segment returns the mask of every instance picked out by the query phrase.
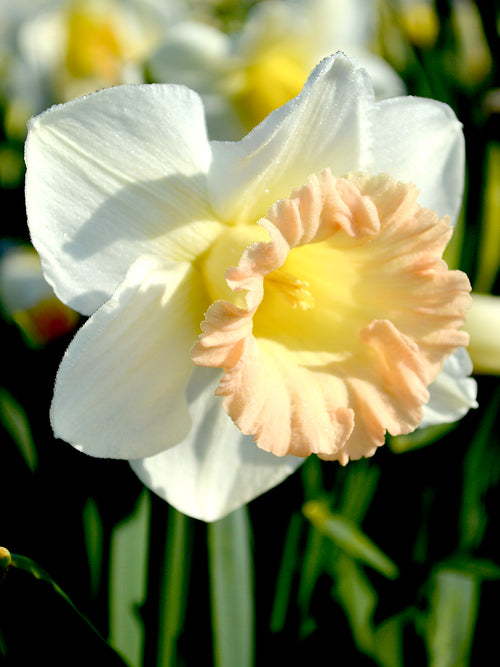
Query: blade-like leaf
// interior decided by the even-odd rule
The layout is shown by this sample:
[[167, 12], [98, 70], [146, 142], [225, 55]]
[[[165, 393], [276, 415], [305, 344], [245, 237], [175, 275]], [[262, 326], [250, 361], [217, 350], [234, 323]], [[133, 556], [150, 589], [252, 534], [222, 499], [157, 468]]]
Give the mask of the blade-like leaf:
[[250, 667], [253, 663], [254, 611], [253, 604], [253, 576], [252, 557], [250, 547], [250, 527], [247, 507], [244, 506], [220, 520], [208, 525], [208, 538], [212, 612], [214, 639], [215, 665], [219, 667]]
[[31, 471], [34, 472], [38, 462], [38, 454], [33, 440], [29, 423], [26, 414], [19, 404], [14, 399], [11, 394], [4, 389], [0, 387], [0, 421], [13, 439], [22, 455], [24, 460]]
[[449, 569], [439, 569], [434, 576], [430, 615], [426, 626], [427, 644], [430, 667], [468, 667], [478, 609], [479, 593], [479, 584], [477, 578], [467, 573]]
[[372, 567], [389, 578], [395, 578], [399, 575], [397, 566], [360, 529], [355, 523], [338, 514], [331, 512], [325, 503], [318, 501], [310, 501], [303, 506], [303, 512], [317, 530], [332, 540], [343, 552], [360, 561]]

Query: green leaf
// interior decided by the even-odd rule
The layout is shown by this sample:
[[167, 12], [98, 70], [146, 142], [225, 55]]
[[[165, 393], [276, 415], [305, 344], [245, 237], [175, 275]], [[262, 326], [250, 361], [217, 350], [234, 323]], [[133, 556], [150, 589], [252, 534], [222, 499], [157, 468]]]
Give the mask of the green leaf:
[[466, 574], [476, 577], [481, 581], [486, 580], [495, 580], [500, 579], [500, 566], [488, 559], [470, 557], [470, 556], [456, 555], [444, 561], [444, 565], [451, 570], [458, 570]]
[[96, 503], [94, 499], [89, 497], [84, 506], [82, 514], [84, 534], [90, 573], [90, 584], [93, 597], [97, 596], [101, 582], [102, 577], [104, 553], [103, 538], [103, 529], [102, 520]]
[[1, 649], [10, 664], [52, 664], [88, 664], [91, 660], [112, 667], [124, 667], [127, 663], [104, 639], [87, 618], [52, 578], [45, 569], [28, 557], [11, 553], [11, 562], [0, 584], [2, 603], [0, 607], [0, 621]]
[[356, 465], [342, 470], [344, 474], [344, 487], [338, 508], [338, 512], [346, 518], [359, 524], [362, 522], [375, 493], [380, 475], [380, 469], [371, 461], [361, 460], [356, 462]]
[[29, 423], [25, 412], [8, 391], [0, 387], [0, 419], [3, 425], [18, 447], [21, 454], [29, 469], [33, 472], [36, 468], [38, 461], [38, 454], [33, 440]]
[[372, 655], [380, 667], [404, 667], [403, 637], [404, 621], [404, 612], [388, 618], [377, 627], [374, 636], [374, 643]]
[[305, 548], [301, 558], [301, 573], [298, 591], [298, 603], [302, 617], [301, 621], [303, 628], [303, 637], [306, 634], [304, 629], [308, 624], [308, 617], [310, 604], [316, 583], [324, 568], [324, 559], [326, 558], [325, 537], [319, 532], [310, 526]]
[[464, 550], [477, 548], [481, 543], [487, 524], [488, 519], [485, 507], [485, 500], [487, 492], [498, 483], [500, 476], [500, 461], [498, 455], [498, 442], [495, 436], [495, 430], [500, 402], [500, 391], [498, 390], [493, 396], [481, 420], [467, 451], [464, 463], [464, 475], [462, 501], [460, 512], [460, 524], [461, 528], [460, 547]]
[[212, 616], [214, 640], [215, 666], [220, 667], [250, 667], [254, 661], [253, 648], [254, 627], [253, 574], [252, 557], [250, 549], [250, 527], [247, 507], [244, 506], [220, 520], [208, 525], [208, 537]]
[[143, 624], [137, 611], [145, 596], [146, 574], [146, 563], [150, 507], [148, 495], [145, 491], [141, 496], [133, 513], [123, 522], [115, 527], [111, 537], [109, 582], [110, 588], [110, 640], [133, 665], [139, 665], [143, 642]]
[[500, 267], [500, 227], [498, 223], [500, 216], [500, 143], [489, 142], [486, 158], [487, 162], [484, 172], [486, 179], [484, 194], [484, 212], [481, 233], [481, 242], [479, 246], [479, 252], [478, 271], [474, 286], [475, 292], [490, 292], [494, 283]]
[[468, 667], [478, 609], [479, 593], [479, 584], [477, 578], [471, 574], [451, 569], [441, 568], [433, 575], [433, 585], [431, 599], [431, 607], [426, 629], [427, 648], [429, 655], [429, 667]]
[[318, 531], [329, 538], [346, 554], [370, 566], [387, 577], [392, 579], [397, 577], [399, 573], [396, 565], [366, 536], [355, 523], [341, 515], [330, 511], [326, 503], [319, 501], [308, 501], [303, 508], [304, 514]]
[[169, 506], [163, 575], [160, 580], [159, 613], [159, 627], [157, 667], [171, 667], [176, 664], [177, 648], [177, 642], [184, 628], [184, 624], [191, 558], [193, 520]]
[[299, 514], [295, 513], [291, 516], [289, 524], [284, 546], [282, 559], [278, 573], [276, 591], [270, 623], [270, 628], [271, 632], [276, 633], [283, 631], [286, 622], [286, 618], [290, 604], [290, 600], [293, 587], [293, 579], [298, 566], [297, 554], [299, 549], [299, 543], [304, 523], [303, 517]]
[[374, 635], [372, 623], [372, 617], [378, 598], [377, 594], [361, 569], [352, 559], [340, 553], [334, 564], [335, 576], [335, 595], [344, 609], [350, 625], [354, 639], [358, 648], [365, 653], [372, 654], [374, 642]]
[[442, 438], [457, 427], [458, 422], [447, 424], [441, 424], [427, 427], [427, 428], [418, 429], [411, 433], [388, 438], [388, 443], [391, 450], [396, 454], [400, 454], [422, 448], [434, 443]]

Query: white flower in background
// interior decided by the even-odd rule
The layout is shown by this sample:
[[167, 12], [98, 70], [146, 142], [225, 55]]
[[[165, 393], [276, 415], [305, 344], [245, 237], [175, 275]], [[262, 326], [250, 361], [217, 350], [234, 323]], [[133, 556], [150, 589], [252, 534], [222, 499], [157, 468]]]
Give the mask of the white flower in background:
[[374, 39], [376, 20], [376, 3], [364, 0], [295, 0], [291, 1], [267, 0], [254, 7], [241, 31], [228, 35], [209, 25], [193, 21], [175, 24], [166, 34], [161, 46], [152, 56], [148, 66], [155, 81], [185, 84], [198, 92], [203, 98], [210, 138], [219, 139], [240, 138], [273, 110], [298, 94], [311, 70], [322, 58], [340, 50], [355, 56], [371, 76], [377, 97], [387, 97], [403, 94], [405, 90], [402, 80], [384, 60], [369, 51], [370, 44]]
[[[368, 73], [339, 53], [321, 62], [312, 72], [299, 96], [274, 112], [240, 142], [208, 142], [200, 97], [183, 86], [159, 84], [115, 87], [54, 108], [32, 120], [26, 145], [28, 221], [47, 278], [63, 301], [90, 317], [69, 346], [58, 373], [51, 415], [54, 433], [90, 455], [128, 459], [143, 482], [182, 512], [206, 520], [215, 520], [284, 480], [311, 452], [340, 461], [372, 455], [386, 434], [408, 433], [418, 427], [429, 410], [443, 422], [456, 419], [475, 403], [475, 385], [464, 349], [469, 336], [460, 330], [470, 300], [468, 279], [460, 271], [448, 271], [441, 257], [459, 209], [463, 184], [464, 150], [461, 126], [448, 106], [430, 100], [407, 97], [376, 102]], [[452, 370], [439, 373], [446, 359], [454, 359]], [[437, 397], [427, 406], [428, 384]]]
[[74, 331], [80, 316], [56, 298], [53, 290], [44, 278], [40, 264], [40, 260], [34, 249], [26, 245], [3, 241], [0, 248], [0, 303], [5, 317], [18, 325], [28, 343], [32, 345], [43, 345], [62, 335]]
[[51, 103], [65, 101], [101, 88], [122, 83], [140, 82], [144, 80], [143, 68], [145, 59], [157, 45], [162, 33], [179, 14], [178, 3], [173, 0], [163, 4], [156, 0], [25, 0], [17, 7], [13, 0], [6, 0], [5, 27], [2, 43], [4, 52], [4, 86], [7, 105], [7, 128], [22, 132], [26, 122], [33, 113], [38, 113]]
[[470, 353], [475, 373], [486, 374], [500, 374], [500, 297], [488, 294], [482, 294], [474, 293], [472, 304], [465, 328], [470, 335]]

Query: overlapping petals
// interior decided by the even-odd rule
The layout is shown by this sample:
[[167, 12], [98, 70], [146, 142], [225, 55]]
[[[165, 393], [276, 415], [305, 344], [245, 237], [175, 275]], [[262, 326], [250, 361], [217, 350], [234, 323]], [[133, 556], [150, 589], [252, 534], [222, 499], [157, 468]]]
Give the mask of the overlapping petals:
[[132, 264], [142, 254], [158, 254], [174, 261], [191, 260], [209, 246], [217, 232], [217, 224], [208, 202], [205, 174], [210, 160], [210, 149], [205, 130], [202, 105], [198, 96], [186, 88], [177, 86], [127, 86], [105, 90], [82, 99], [57, 106], [32, 120], [26, 145], [27, 177], [27, 210], [32, 241], [41, 256], [44, 272], [60, 299], [86, 315], [91, 314], [109, 298]]
[[[388, 207], [384, 183], [414, 182], [401, 198], [415, 206], [417, 188], [421, 189], [419, 203], [455, 218], [462, 190], [463, 139], [459, 123], [444, 104], [412, 98], [375, 103], [369, 77], [353, 61], [339, 54], [319, 63], [299, 96], [275, 112], [239, 143], [208, 143], [199, 97], [181, 85], [119, 86], [52, 109], [31, 121], [27, 148], [27, 208], [31, 233], [47, 277], [61, 299], [91, 317], [68, 348], [57, 377], [51, 421], [58, 436], [92, 455], [128, 458], [143, 481], [182, 511], [212, 521], [285, 479], [311, 451], [341, 461], [372, 453], [386, 432], [408, 432], [419, 425], [430, 382], [442, 379], [441, 364], [455, 347], [450, 383], [440, 383], [440, 405], [446, 405], [446, 420], [459, 417], [474, 403], [473, 388], [459, 384], [470, 371], [460, 327], [466, 307], [465, 284], [435, 259], [452, 229], [431, 212], [416, 216], [425, 231], [417, 235], [410, 223], [402, 237], [412, 251], [403, 255]], [[331, 214], [294, 225], [289, 193], [298, 187], [302, 206], [315, 208], [308, 177], [325, 172], [342, 189]], [[203, 337], [212, 358], [203, 361], [227, 370], [220, 389], [238, 429], [221, 408], [222, 399], [212, 395], [221, 373], [195, 367], [190, 352], [208, 308]], [[401, 361], [389, 374], [386, 361], [396, 353]], [[271, 383], [276, 414], [265, 403]], [[350, 171], [370, 174], [356, 181], [344, 178]], [[379, 254], [370, 254], [371, 241], [380, 237]], [[276, 326], [278, 313], [286, 313], [286, 326]], [[263, 452], [244, 433], [257, 434]], [[390, 181], [373, 179], [382, 170], [390, 174]], [[339, 262], [344, 255], [359, 262]]]
[[134, 264], [112, 298], [93, 315], [79, 331], [66, 352], [58, 372], [51, 412], [52, 425], [56, 436], [70, 441], [76, 448], [94, 456], [117, 458], [135, 458], [153, 455], [179, 442], [189, 432], [190, 420], [185, 390], [193, 370], [189, 360], [189, 349], [199, 327], [198, 313], [203, 310], [203, 295], [191, 265], [187, 262], [169, 263], [153, 256], [142, 256]]
[[132, 468], [143, 482], [158, 495], [187, 514], [209, 522], [215, 520], [282, 482], [302, 464], [303, 459], [295, 457], [279, 458], [256, 447], [251, 437], [242, 434], [221, 408], [219, 398], [214, 395], [221, 372], [199, 367], [193, 374], [186, 393], [191, 415], [191, 427], [188, 435], [177, 445], [154, 456], [131, 461]]

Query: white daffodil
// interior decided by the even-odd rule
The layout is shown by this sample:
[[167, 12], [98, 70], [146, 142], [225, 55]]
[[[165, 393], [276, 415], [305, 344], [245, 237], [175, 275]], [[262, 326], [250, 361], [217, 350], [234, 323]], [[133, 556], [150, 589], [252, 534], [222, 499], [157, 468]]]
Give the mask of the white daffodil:
[[299, 93], [310, 71], [322, 58], [341, 50], [356, 57], [371, 75], [377, 98], [404, 94], [405, 90], [403, 82], [393, 69], [381, 58], [370, 52], [369, 45], [373, 42], [376, 23], [376, 6], [374, 2], [363, 0], [267, 0], [254, 7], [240, 31], [229, 35], [208, 24], [192, 21], [177, 24], [167, 31], [160, 48], [152, 55], [149, 65], [154, 81], [185, 84], [199, 93], [203, 99], [210, 139], [239, 139], [272, 111]]
[[[475, 404], [475, 382], [468, 378], [467, 334], [460, 331], [470, 299], [468, 278], [459, 271], [449, 271], [441, 256], [460, 206], [464, 159], [462, 128], [448, 106], [429, 100], [407, 97], [375, 102], [371, 78], [353, 61], [340, 54], [323, 60], [312, 72], [300, 94], [264, 120], [240, 142], [208, 142], [200, 97], [183, 86], [158, 84], [116, 87], [55, 107], [31, 121], [26, 147], [27, 173], [26, 189], [29, 226], [47, 277], [61, 300], [90, 317], [68, 348], [58, 372], [51, 414], [55, 434], [89, 455], [128, 459], [143, 482], [182, 512], [207, 520], [215, 520], [284, 480], [311, 453], [341, 462], [373, 454], [386, 435], [411, 432], [426, 418], [429, 385], [441, 387], [431, 408], [441, 421], [454, 420]], [[456, 350], [452, 371], [439, 374], [444, 363]]]
[[39, 112], [52, 103], [65, 101], [101, 88], [122, 83], [138, 83], [144, 80], [143, 68], [145, 59], [157, 45], [164, 31], [180, 13], [176, 0], [170, 0], [161, 7], [160, 0], [24, 0], [20, 1], [6, 0], [5, 17], [5, 34], [1, 36], [0, 54], [3, 45], [5, 65], [2, 85], [7, 102], [7, 130], [22, 132], [30, 115]]

